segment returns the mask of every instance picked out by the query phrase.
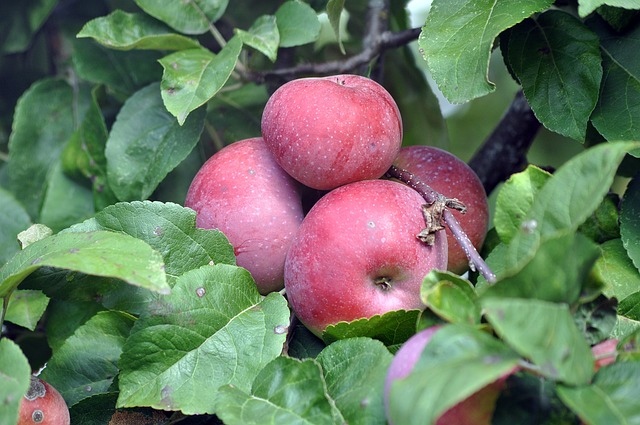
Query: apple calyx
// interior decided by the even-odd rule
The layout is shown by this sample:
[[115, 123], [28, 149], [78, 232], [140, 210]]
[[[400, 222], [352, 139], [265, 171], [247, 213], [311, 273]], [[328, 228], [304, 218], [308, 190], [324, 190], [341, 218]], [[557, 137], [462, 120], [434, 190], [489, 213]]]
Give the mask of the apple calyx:
[[374, 283], [380, 290], [384, 292], [388, 292], [391, 288], [392, 284], [391, 285], [392, 278], [386, 276], [382, 276], [375, 279]]

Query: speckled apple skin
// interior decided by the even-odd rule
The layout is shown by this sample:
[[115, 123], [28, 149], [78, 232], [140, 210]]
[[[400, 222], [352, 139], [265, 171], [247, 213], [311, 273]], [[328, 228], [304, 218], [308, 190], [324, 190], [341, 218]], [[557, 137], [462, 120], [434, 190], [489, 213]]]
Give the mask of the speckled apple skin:
[[[466, 214], [451, 210], [476, 249], [480, 249], [484, 241], [488, 229], [489, 219], [489, 208], [486, 193], [477, 175], [466, 163], [451, 153], [435, 147], [421, 145], [402, 147], [394, 163], [397, 166], [411, 172], [436, 191], [450, 198], [456, 198], [464, 203], [467, 208]], [[446, 231], [449, 250], [448, 270], [458, 273], [462, 273], [469, 269], [468, 260], [464, 252], [447, 227]]]
[[286, 254], [303, 218], [303, 212], [300, 194], [300, 185], [278, 166], [261, 138], [251, 138], [228, 145], [209, 158], [193, 178], [184, 205], [197, 211], [196, 222], [198, 228], [218, 229], [225, 234], [234, 248], [238, 265], [250, 271], [261, 294], [283, 289], [284, 262]]
[[48, 383], [35, 376], [32, 376], [29, 390], [25, 396], [21, 399], [17, 425], [70, 425], [70, 414], [67, 406], [61, 394], [53, 387]]
[[[366, 180], [342, 186], [328, 193], [315, 204], [304, 220], [291, 246], [285, 265], [285, 289], [292, 307], [300, 321], [319, 337], [328, 325], [383, 314], [389, 311], [403, 309], [423, 309], [424, 305], [420, 299], [420, 289], [423, 278], [432, 269], [445, 270], [447, 262], [446, 237], [442, 231], [437, 233], [433, 247], [417, 240], [416, 236], [425, 226], [420, 206], [425, 202], [414, 190], [397, 182], [382, 180]], [[374, 282], [381, 277], [390, 277], [390, 287], [386, 290]]]
[[375, 179], [381, 177], [391, 165], [402, 143], [402, 122], [397, 105], [387, 90], [371, 79], [355, 75], [338, 75], [319, 78], [303, 78], [288, 82], [275, 91], [266, 104], [262, 119], [262, 136], [278, 162], [289, 174], [305, 185], [315, 189], [328, 190], [348, 183], [366, 179]]

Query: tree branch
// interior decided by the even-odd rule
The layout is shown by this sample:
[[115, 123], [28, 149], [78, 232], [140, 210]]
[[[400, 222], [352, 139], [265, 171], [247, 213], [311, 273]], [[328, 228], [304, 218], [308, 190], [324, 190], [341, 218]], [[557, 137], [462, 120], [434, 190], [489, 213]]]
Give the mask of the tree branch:
[[470, 167], [474, 170], [481, 180], [487, 194], [491, 193], [499, 183], [508, 179], [511, 174], [523, 170], [528, 163], [525, 157], [540, 127], [539, 123], [521, 91], [519, 91], [496, 127], [483, 144], [475, 153], [469, 163]]

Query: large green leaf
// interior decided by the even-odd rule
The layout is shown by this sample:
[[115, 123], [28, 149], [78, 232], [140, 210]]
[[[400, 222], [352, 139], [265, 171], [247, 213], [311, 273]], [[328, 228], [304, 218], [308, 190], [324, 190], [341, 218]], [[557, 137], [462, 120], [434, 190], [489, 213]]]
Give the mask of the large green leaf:
[[121, 371], [119, 381], [120, 392], [118, 407], [145, 406], [168, 410], [179, 410], [186, 414], [213, 413], [217, 389], [222, 385], [231, 384], [239, 390], [249, 391], [251, 384], [261, 369], [281, 353], [286, 336], [290, 312], [284, 299], [279, 293], [272, 293], [265, 297], [260, 296], [253, 280], [246, 270], [238, 267], [220, 264], [192, 270], [179, 277], [170, 295], [158, 300], [155, 307], [140, 317], [124, 347], [119, 366]]
[[17, 424], [20, 401], [29, 389], [31, 369], [27, 359], [17, 344], [7, 338], [2, 338], [0, 341], [0, 397], [3, 407], [0, 411], [0, 423], [7, 424]]
[[454, 103], [461, 103], [487, 94], [495, 90], [494, 84], [488, 80], [488, 66], [494, 39], [504, 30], [518, 23], [534, 13], [548, 8], [553, 2], [552, 0], [497, 0], [489, 2], [478, 0], [434, 0], [418, 41], [421, 50], [436, 83], [448, 100]]
[[34, 290], [17, 290], [12, 293], [6, 313], [5, 320], [21, 326], [33, 331], [41, 317], [47, 308], [50, 299], [40, 291]]
[[187, 117], [190, 113], [213, 97], [226, 83], [234, 69], [242, 48], [242, 42], [240, 37], [234, 37], [227, 44], [216, 56], [208, 50], [203, 48], [185, 50], [174, 53], [161, 59], [160, 62], [164, 69], [161, 87], [162, 99], [168, 111], [176, 117], [180, 125], [184, 124]]
[[28, 276], [37, 269], [47, 266], [71, 270], [93, 275], [118, 278], [136, 286], [143, 287], [161, 293], [169, 293], [169, 287], [166, 282], [162, 257], [146, 243], [128, 235], [111, 232], [97, 231], [96, 232], [76, 233], [71, 232], [54, 235], [33, 243], [21, 251], [0, 269], [0, 298], [4, 297], [12, 291]]
[[610, 297], [615, 297], [621, 301], [631, 294], [640, 290], [640, 273], [628, 256], [621, 239], [614, 239], [599, 245], [603, 255], [596, 263], [594, 269], [594, 277], [604, 284], [603, 293]]
[[591, 28], [599, 35], [601, 42], [601, 47], [603, 75], [599, 99], [592, 116], [593, 126], [608, 140], [638, 140], [640, 133], [640, 56], [633, 53], [640, 50], [640, 26], [636, 25], [635, 28], [623, 34], [618, 33], [613, 30], [605, 23], [597, 19], [593, 19], [589, 21]]
[[586, 424], [601, 425], [636, 425], [640, 424], [640, 411], [638, 407], [637, 384], [640, 379], [640, 362], [635, 361], [631, 362], [619, 362], [600, 369], [596, 375], [592, 384], [578, 387], [559, 386], [557, 390], [560, 397]]
[[275, 62], [280, 41], [280, 37], [276, 21], [275, 15], [263, 15], [257, 19], [250, 28], [246, 31], [237, 28], [235, 33], [239, 36], [243, 43], [257, 50], [266, 56], [273, 62]]
[[166, 23], [177, 31], [187, 34], [201, 34], [209, 30], [211, 24], [219, 19], [224, 13], [228, 4], [228, 0], [186, 0], [177, 2], [175, 1], [169, 2], [161, 0], [135, 0], [137, 5], [150, 15]]
[[82, 400], [91, 396], [108, 392], [118, 372], [117, 364], [124, 344], [134, 323], [134, 317], [127, 314], [115, 311], [104, 311], [96, 314], [74, 332], [53, 354], [41, 376], [46, 381], [55, 387], [62, 395], [68, 405], [72, 406]]
[[91, 37], [106, 47], [124, 50], [138, 49], [161, 50], [180, 50], [200, 47], [199, 43], [194, 39], [173, 33], [168, 27], [145, 14], [137, 13], [128, 13], [117, 9], [108, 16], [96, 18], [86, 23], [77, 35], [78, 38]]
[[578, 12], [581, 17], [585, 17], [602, 5], [605, 5], [629, 9], [640, 9], [640, 6], [636, 0], [578, 0]]
[[10, 259], [20, 248], [17, 238], [18, 233], [28, 228], [32, 224], [27, 212], [11, 193], [0, 187], [0, 265], [2, 265]]
[[332, 399], [329, 397], [320, 366], [313, 360], [300, 360], [284, 357], [279, 357], [271, 362], [258, 374], [249, 391], [230, 385], [220, 387], [216, 407], [217, 415], [228, 425], [277, 425], [281, 424], [302, 425], [338, 425], [346, 422], [337, 410]]
[[501, 338], [523, 356], [529, 359], [538, 366], [542, 375], [554, 380], [558, 380], [571, 385], [581, 385], [590, 381], [594, 370], [594, 360], [589, 346], [577, 327], [566, 304], [557, 304], [539, 300], [507, 298], [503, 299], [491, 298], [483, 300], [482, 304], [488, 321]]
[[41, 27], [55, 7], [58, 2], [57, 0], [34, 0], [23, 2], [4, 2], [0, 3], [0, 27], [4, 29], [0, 34], [0, 52], [8, 54], [21, 52], [29, 48], [33, 37]]
[[599, 38], [576, 18], [568, 13], [555, 10], [551, 10], [524, 21], [508, 31], [501, 38], [501, 46], [510, 66], [521, 84], [525, 96], [539, 121], [550, 130], [580, 141], [584, 141], [589, 118], [597, 102], [602, 73]]
[[328, 344], [341, 339], [357, 337], [368, 337], [380, 340], [386, 345], [390, 345], [401, 344], [416, 332], [416, 324], [421, 310], [398, 310], [388, 312], [382, 315], [377, 315], [367, 318], [358, 319], [351, 322], [339, 322], [329, 326], [323, 331], [322, 338]]
[[632, 180], [627, 187], [620, 206], [620, 233], [623, 244], [629, 256], [638, 270], [640, 270], [640, 172]]
[[321, 26], [316, 13], [308, 4], [298, 0], [289, 0], [282, 4], [275, 13], [280, 39], [280, 47], [291, 47], [314, 42], [319, 37]]
[[192, 114], [181, 127], [170, 113], [166, 110], [160, 95], [159, 84], [151, 84], [137, 92], [126, 101], [119, 113], [110, 133], [105, 152], [107, 160], [107, 176], [109, 185], [120, 200], [143, 200], [149, 197], [164, 177], [186, 157], [199, 140], [204, 124], [205, 111], [203, 107]]

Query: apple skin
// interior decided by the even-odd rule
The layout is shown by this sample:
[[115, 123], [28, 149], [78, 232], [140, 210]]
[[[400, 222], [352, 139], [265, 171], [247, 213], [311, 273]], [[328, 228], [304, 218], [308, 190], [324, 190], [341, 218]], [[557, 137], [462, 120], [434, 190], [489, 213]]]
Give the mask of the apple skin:
[[617, 344], [619, 343], [619, 339], [612, 338], [603, 341], [591, 347], [592, 353], [595, 359], [595, 371], [597, 371], [602, 367], [611, 364], [615, 362], [617, 358]]
[[252, 275], [261, 294], [282, 289], [284, 285], [283, 275], [286, 254], [304, 216], [300, 194], [300, 185], [278, 166], [261, 138], [252, 138], [236, 142], [223, 148], [205, 162], [192, 181], [184, 205], [197, 211], [196, 223], [199, 228], [218, 229], [225, 234], [234, 248], [238, 265], [247, 269]]
[[292, 244], [285, 263], [285, 288], [290, 303], [299, 320], [315, 334], [321, 336], [327, 325], [380, 315], [393, 310], [408, 309], [423, 309], [424, 305], [420, 298], [420, 289], [424, 277], [432, 269], [445, 270], [447, 262], [446, 236], [443, 231], [437, 232], [433, 247], [422, 242], [415, 237], [426, 226], [420, 209], [424, 201], [418, 193], [403, 184], [388, 180], [364, 180], [339, 187], [329, 192], [314, 205], [305, 218]]
[[[490, 425], [496, 403], [501, 390], [506, 386], [506, 380], [513, 371], [484, 387], [466, 399], [444, 412], [436, 421], [436, 425]], [[394, 425], [389, 416], [389, 396], [392, 383], [396, 380], [408, 376], [418, 361], [422, 352], [433, 336], [442, 326], [436, 325], [420, 331], [407, 340], [396, 353], [388, 369], [384, 387], [384, 402], [386, 414], [389, 424]]]
[[26, 394], [21, 400], [19, 410], [19, 416], [17, 425], [70, 425], [70, 419], [69, 409], [60, 393], [48, 383], [37, 377], [32, 375], [29, 389]]
[[328, 77], [303, 78], [290, 81], [275, 91], [265, 106], [262, 119], [262, 136], [279, 164], [293, 177], [305, 185], [315, 189], [329, 190], [348, 183], [366, 179], [378, 179], [388, 170], [400, 148], [402, 141], [402, 121], [397, 105], [387, 90], [371, 79], [356, 75], [337, 75]]
[[[466, 214], [451, 210], [475, 248], [479, 250], [483, 243], [488, 229], [489, 221], [489, 208], [486, 194], [482, 184], [475, 172], [463, 161], [454, 155], [441, 149], [429, 146], [408, 146], [402, 148], [394, 162], [396, 166], [412, 173], [417, 177], [436, 191], [450, 198], [456, 198], [465, 204], [467, 208]], [[460, 274], [469, 269], [469, 261], [462, 248], [447, 227], [446, 231], [449, 250], [448, 270]]]

